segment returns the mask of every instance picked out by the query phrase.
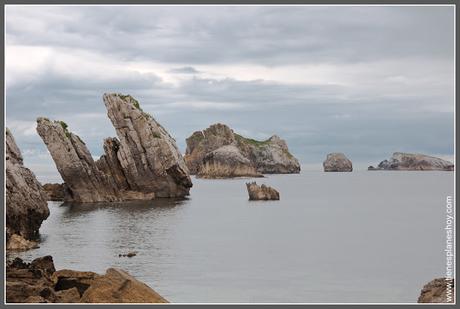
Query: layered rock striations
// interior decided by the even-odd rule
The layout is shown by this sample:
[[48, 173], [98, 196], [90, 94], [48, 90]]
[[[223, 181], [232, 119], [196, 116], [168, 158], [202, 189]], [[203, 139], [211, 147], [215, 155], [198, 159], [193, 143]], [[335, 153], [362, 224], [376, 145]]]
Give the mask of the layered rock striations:
[[6, 143], [6, 168], [5, 172], [6, 176], [6, 231], [7, 249], [16, 249], [14, 250], [33, 248], [36, 244], [30, 240], [36, 240], [42, 221], [49, 217], [46, 195], [33, 173], [23, 165], [23, 159], [20, 151], [9, 129], [6, 127], [5, 145]]
[[251, 183], [246, 183], [247, 191], [248, 189], [249, 200], [279, 200], [280, 198], [279, 192], [273, 188], [269, 186], [267, 186], [263, 184], [260, 186], [255, 183], [257, 182], [253, 182]]
[[454, 171], [454, 166], [451, 162], [438, 158], [422, 154], [415, 154], [409, 153], [395, 152], [389, 160], [385, 160], [379, 163], [376, 169], [372, 166], [369, 167], [368, 170], [429, 170], [450, 171]]
[[353, 168], [352, 166], [352, 162], [342, 153], [331, 153], [327, 155], [326, 159], [323, 163], [323, 167], [325, 172], [352, 172]]
[[95, 162], [84, 142], [76, 135], [68, 131], [66, 123], [41, 118], [37, 119], [37, 131], [45, 143], [68, 189], [65, 200], [79, 202], [93, 202], [135, 200], [147, 200], [159, 197], [182, 197], [188, 195], [192, 185], [188, 170], [174, 140], [162, 126], [150, 115], [142, 111], [137, 101], [129, 95], [113, 94], [104, 94], [103, 99], [110, 119], [115, 128], [118, 138], [108, 138], [104, 140], [104, 154]]
[[[230, 177], [228, 171], [236, 166], [224, 166], [225, 162], [221, 162], [219, 167], [224, 169], [222, 173], [217, 173], [215, 168], [208, 168], [216, 165], [210, 163], [211, 159], [219, 155], [219, 159], [224, 153], [231, 154], [234, 159], [241, 156], [248, 160], [238, 160], [240, 164], [236, 165], [242, 171], [241, 164], [246, 165], [248, 172], [246, 176], [253, 176], [254, 174], [252, 170], [255, 169], [257, 173], [264, 174], [289, 173], [300, 173], [300, 165], [298, 161], [289, 151], [285, 141], [275, 135], [264, 141], [259, 141], [243, 137], [235, 133], [227, 126], [221, 123], [212, 125], [208, 128], [202, 131], [196, 131], [190, 137], [186, 139], [187, 146], [185, 160], [191, 173], [203, 177], [207, 175], [207, 177]], [[213, 173], [208, 175], [207, 171], [213, 171]], [[242, 172], [235, 172], [238, 176]]]
[[34, 259], [31, 263], [25, 263], [18, 257], [6, 266], [6, 303], [13, 303], [167, 303], [167, 300], [145, 284], [139, 281], [124, 271], [116, 268], [109, 268], [104, 275], [86, 271], [62, 270], [56, 271], [51, 255]]

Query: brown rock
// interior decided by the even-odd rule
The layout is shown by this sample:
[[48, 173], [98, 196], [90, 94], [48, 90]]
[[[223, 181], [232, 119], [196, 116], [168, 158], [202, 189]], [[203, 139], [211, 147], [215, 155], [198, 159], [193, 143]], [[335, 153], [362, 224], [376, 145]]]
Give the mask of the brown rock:
[[329, 154], [328, 154], [326, 159], [323, 163], [323, 167], [325, 172], [352, 172], [353, 168], [352, 167], [352, 162], [342, 153], [331, 153]]
[[9, 237], [6, 248], [7, 250], [20, 251], [32, 249], [38, 247], [38, 243], [35, 241], [31, 241], [26, 239], [19, 235], [15, 234], [14, 234]]
[[7, 127], [5, 140], [6, 148], [6, 223], [7, 248], [17, 247], [19, 242], [25, 244], [24, 242], [16, 237], [12, 239], [14, 243], [10, 244], [11, 236], [15, 234], [20, 236], [26, 240], [33, 240], [37, 238], [42, 221], [46, 219], [49, 215], [49, 210], [47, 205], [46, 196], [40, 184], [33, 173], [23, 165], [23, 159], [19, 149], [10, 131]]
[[454, 279], [438, 278], [431, 281], [424, 286], [418, 299], [418, 303], [453, 303], [455, 298], [454, 295], [455, 288], [454, 285]]
[[255, 183], [257, 182], [254, 182], [250, 183], [246, 183], [247, 188], [249, 196], [249, 200], [278, 200], [280, 199], [279, 192], [273, 188], [265, 185], [263, 184], [260, 186]]
[[47, 195], [47, 200], [50, 201], [63, 201], [65, 197], [66, 193], [66, 186], [63, 182], [63, 184], [55, 183], [47, 183], [42, 186], [44, 190]]

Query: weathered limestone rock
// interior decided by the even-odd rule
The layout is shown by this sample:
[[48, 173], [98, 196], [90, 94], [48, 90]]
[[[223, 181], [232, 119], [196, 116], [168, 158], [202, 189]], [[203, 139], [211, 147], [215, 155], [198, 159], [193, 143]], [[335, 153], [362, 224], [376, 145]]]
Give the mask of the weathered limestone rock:
[[418, 303], [453, 303], [455, 298], [454, 295], [455, 288], [454, 287], [454, 279], [438, 278], [431, 281], [424, 286], [418, 299]]
[[17, 258], [6, 266], [6, 303], [13, 303], [91, 303], [167, 303], [167, 301], [152, 289], [122, 270], [109, 268], [104, 276], [91, 272], [86, 272], [67, 270], [56, 271], [51, 255], [36, 259], [29, 264]]
[[36, 241], [28, 240], [21, 236], [17, 234], [14, 234], [10, 236], [8, 240], [6, 250], [20, 251], [32, 249], [38, 247], [38, 243]]
[[203, 162], [199, 169], [197, 176], [204, 178], [221, 178], [244, 177], [263, 177], [263, 175], [257, 172], [251, 161], [242, 155], [237, 147], [233, 145], [225, 145], [209, 153], [204, 157]]
[[442, 159], [430, 156], [421, 154], [415, 154], [407, 153], [395, 152], [389, 160], [385, 160], [379, 163], [377, 168], [370, 166], [367, 170], [432, 170], [449, 171], [453, 171], [454, 167], [453, 163]]
[[323, 163], [323, 167], [325, 172], [352, 172], [353, 168], [352, 167], [352, 162], [342, 153], [331, 153], [329, 154], [328, 154], [326, 159]]
[[242, 156], [249, 160], [249, 164], [256, 168], [258, 173], [266, 174], [285, 173], [300, 173], [300, 165], [297, 159], [292, 156], [289, 151], [286, 142], [275, 135], [264, 141], [260, 141], [249, 139], [235, 133], [227, 126], [223, 124], [215, 124], [202, 131], [195, 132], [186, 140], [187, 146], [185, 160], [192, 174], [203, 175], [200, 171], [201, 167], [205, 162], [207, 155], [216, 150], [224, 146], [233, 146], [237, 148]]
[[[23, 159], [19, 149], [16, 144], [10, 131], [7, 127], [5, 140], [6, 148], [6, 214], [6, 224], [7, 248], [18, 250], [19, 249], [27, 249], [33, 247], [32, 243], [26, 241], [36, 239], [42, 222], [49, 216], [49, 210], [47, 205], [46, 196], [40, 184], [33, 173], [23, 165]], [[10, 240], [14, 241], [10, 244]]]
[[249, 200], [278, 200], [280, 199], [279, 192], [273, 188], [265, 185], [263, 184], [260, 186], [255, 183], [257, 182], [254, 182], [250, 183], [246, 183], [247, 188], [249, 196]]
[[47, 183], [43, 185], [43, 188], [47, 196], [47, 200], [50, 201], [63, 201], [66, 194], [66, 190], [67, 190], [65, 183], [61, 184], [57, 183]]
[[188, 195], [192, 185], [188, 170], [174, 140], [161, 125], [156, 122], [151, 116], [141, 110], [137, 101], [130, 96], [126, 96], [119, 94], [104, 94], [103, 99], [110, 119], [115, 127], [118, 138], [108, 138], [104, 140], [104, 154], [95, 162], [86, 146], [78, 136], [68, 131], [65, 123], [57, 121], [52, 122], [45, 118], [38, 118], [37, 131], [47, 146], [68, 189], [64, 199], [68, 201], [83, 202], [94, 202], [136, 200], [148, 200], [158, 197], [182, 197]]

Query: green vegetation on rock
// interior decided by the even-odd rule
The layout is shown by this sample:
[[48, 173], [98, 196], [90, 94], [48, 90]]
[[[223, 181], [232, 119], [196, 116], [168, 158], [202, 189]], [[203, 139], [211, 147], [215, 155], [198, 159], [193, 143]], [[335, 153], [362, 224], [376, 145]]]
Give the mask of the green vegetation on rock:
[[138, 110], [142, 111], [142, 108], [141, 110], [139, 102], [130, 95], [128, 94], [129, 95], [118, 94], [118, 96], [122, 99], [126, 101], [129, 101], [126, 99], [130, 99], [129, 100]]
[[71, 136], [69, 131], [68, 130], [68, 125], [63, 121], [58, 121], [61, 126], [62, 127], [64, 131], [66, 136], [69, 138], [71, 137], [69, 136]]
[[265, 141], [260, 141], [248, 138], [246, 138], [240, 135], [235, 133], [235, 135], [236, 139], [240, 142], [247, 143], [254, 146], [259, 147], [265, 146], [266, 145], [270, 143], [270, 139], [264, 140]]

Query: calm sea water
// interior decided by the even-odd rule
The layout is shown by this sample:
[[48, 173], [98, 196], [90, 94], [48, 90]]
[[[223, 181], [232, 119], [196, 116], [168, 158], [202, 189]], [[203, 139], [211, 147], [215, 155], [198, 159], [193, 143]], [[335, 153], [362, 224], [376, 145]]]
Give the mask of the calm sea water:
[[[281, 201], [249, 202], [245, 185], [247, 179], [221, 180], [207, 180], [193, 179], [194, 186], [188, 200], [163, 200], [114, 204], [64, 205], [54, 202], [49, 203], [51, 214], [41, 227], [42, 242], [40, 248], [18, 254], [27, 260], [44, 255], [52, 255], [57, 269], [89, 270], [102, 273], [109, 267], [120, 267], [149, 285], [171, 302], [315, 302], [416, 302], [422, 286], [433, 278], [443, 276], [445, 269], [445, 199], [454, 192], [453, 172], [375, 172], [360, 171], [351, 173], [304, 172], [298, 175], [273, 175], [256, 182], [270, 184], [280, 191]], [[137, 250], [137, 257], [121, 259], [118, 254]]]

